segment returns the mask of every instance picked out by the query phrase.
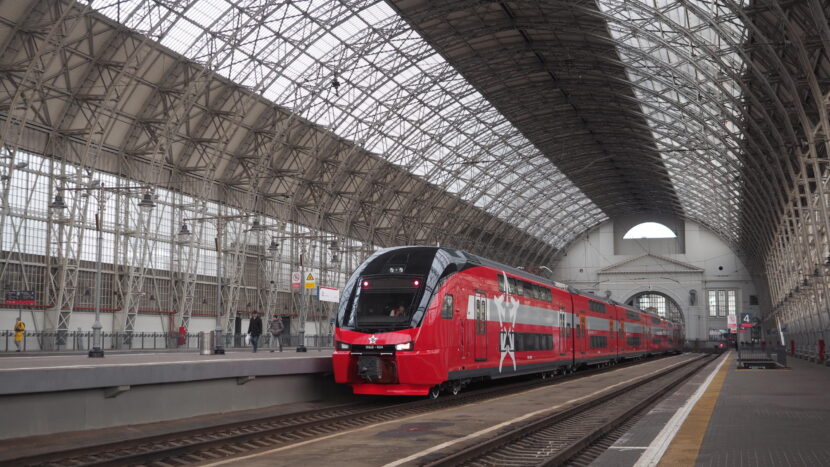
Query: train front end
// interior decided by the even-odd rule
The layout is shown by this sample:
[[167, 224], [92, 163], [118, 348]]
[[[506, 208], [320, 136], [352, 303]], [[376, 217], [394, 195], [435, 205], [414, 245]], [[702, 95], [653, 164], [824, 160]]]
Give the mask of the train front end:
[[434, 299], [437, 295], [441, 279], [454, 269], [459, 259], [446, 250], [434, 247], [403, 247], [380, 250], [359, 267], [347, 282], [338, 310], [333, 364], [336, 383], [350, 384], [355, 394], [390, 395], [428, 395], [431, 388], [445, 381], [447, 377], [446, 359], [442, 351], [442, 346], [427, 324]]

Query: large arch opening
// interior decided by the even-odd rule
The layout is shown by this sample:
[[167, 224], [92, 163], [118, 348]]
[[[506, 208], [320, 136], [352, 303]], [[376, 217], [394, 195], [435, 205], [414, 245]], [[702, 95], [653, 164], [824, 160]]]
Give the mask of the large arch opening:
[[660, 316], [680, 324], [685, 330], [685, 320], [683, 310], [676, 301], [664, 293], [649, 290], [637, 293], [626, 301], [626, 304], [640, 308], [647, 311], [655, 313]]
[[624, 235], [622, 239], [651, 239], [678, 238], [675, 232], [665, 225], [657, 222], [644, 222], [630, 228]]

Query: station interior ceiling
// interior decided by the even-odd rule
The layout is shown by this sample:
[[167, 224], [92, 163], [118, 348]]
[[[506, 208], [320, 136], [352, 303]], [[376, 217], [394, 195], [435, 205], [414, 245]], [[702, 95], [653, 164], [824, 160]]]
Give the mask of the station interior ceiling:
[[[525, 0], [484, 2], [467, 0], [180, 0], [0, 0], [0, 164], [3, 198], [0, 226], [4, 259], [0, 273], [2, 287], [41, 289], [49, 329], [66, 329], [91, 267], [97, 226], [103, 225], [113, 308], [123, 314], [118, 327], [129, 332], [134, 313], [148, 305], [145, 281], [165, 281], [165, 306], [180, 325], [210, 296], [211, 277], [224, 276], [218, 301], [231, 320], [238, 303], [277, 299], [272, 278], [302, 263], [338, 283], [371, 250], [394, 245], [439, 243], [533, 270], [553, 267], [575, 239], [607, 220], [631, 215], [686, 219], [705, 226], [731, 246], [756, 277], [767, 323], [782, 319], [807, 340], [822, 338], [830, 318], [829, 166], [830, 122], [830, 5], [820, 0]], [[159, 205], [150, 215], [139, 209], [146, 193]], [[47, 208], [58, 195], [67, 203], [66, 213]], [[277, 242], [281, 259], [268, 256]], [[188, 229], [194, 234], [183, 242], [179, 234]]]

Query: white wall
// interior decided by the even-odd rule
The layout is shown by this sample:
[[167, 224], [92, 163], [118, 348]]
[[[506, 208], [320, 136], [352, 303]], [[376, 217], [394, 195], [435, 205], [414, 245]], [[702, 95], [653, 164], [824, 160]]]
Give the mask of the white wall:
[[[720, 288], [738, 289], [737, 312], [749, 311], [759, 315], [758, 306], [749, 306], [749, 295], [757, 295], [749, 272], [731, 248], [717, 236], [700, 225], [686, 220], [684, 228], [684, 250], [667, 245], [667, 241], [623, 240], [624, 231], [615, 232], [614, 221], [609, 221], [582, 235], [569, 246], [554, 271], [554, 279], [603, 296], [610, 290], [612, 299], [622, 302], [641, 292], [651, 290], [663, 293], [675, 300], [682, 309], [686, 320], [687, 339], [707, 338], [709, 329], [723, 329], [727, 327], [725, 318], [709, 318], [708, 313], [706, 290]], [[681, 268], [667, 268], [664, 262], [654, 261], [648, 274], [599, 274], [599, 270], [648, 253], [668, 258], [702, 269], [701, 273], [672, 273], [659, 270], [673, 271]], [[625, 251], [632, 254], [615, 254], [614, 239], [618, 242], [627, 242]], [[696, 306], [690, 306], [690, 290], [696, 290]], [[685, 251], [685, 253], [674, 253], [670, 251]], [[631, 224], [629, 218], [623, 224]], [[642, 222], [651, 220], [643, 217]]]

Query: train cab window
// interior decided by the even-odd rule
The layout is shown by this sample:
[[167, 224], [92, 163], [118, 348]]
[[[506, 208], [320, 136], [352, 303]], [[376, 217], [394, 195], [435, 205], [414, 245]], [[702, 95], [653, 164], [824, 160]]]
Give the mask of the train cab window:
[[441, 317], [444, 319], [452, 319], [453, 315], [453, 296], [449, 294], [445, 295], [441, 311]]

